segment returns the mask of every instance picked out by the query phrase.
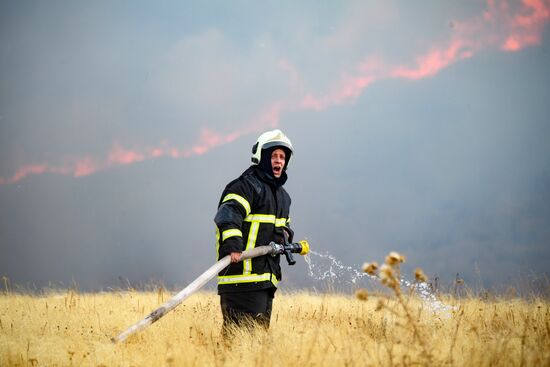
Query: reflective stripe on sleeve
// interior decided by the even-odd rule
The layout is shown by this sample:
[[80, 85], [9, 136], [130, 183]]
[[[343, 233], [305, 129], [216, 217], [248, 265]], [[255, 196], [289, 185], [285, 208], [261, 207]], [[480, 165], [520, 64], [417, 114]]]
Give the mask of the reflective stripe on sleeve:
[[230, 200], [234, 200], [238, 202], [242, 205], [245, 210], [247, 216], [250, 213], [251, 209], [249, 202], [243, 197], [239, 195], [235, 194], [228, 194], [223, 198], [222, 203], [224, 203]]
[[276, 218], [275, 222], [275, 226], [278, 227], [283, 227], [285, 226], [287, 221], [286, 218]]
[[222, 232], [222, 242], [226, 240], [228, 238], [236, 236], [241, 237], [242, 237], [242, 233], [241, 230], [237, 229], [229, 229]]

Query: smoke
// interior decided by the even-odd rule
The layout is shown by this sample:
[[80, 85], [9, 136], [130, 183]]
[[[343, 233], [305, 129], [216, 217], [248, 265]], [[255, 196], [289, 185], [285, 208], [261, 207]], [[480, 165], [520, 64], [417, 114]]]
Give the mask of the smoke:
[[[85, 286], [102, 287], [121, 276], [133, 282], [156, 278], [185, 283], [215, 259], [212, 219], [223, 185], [244, 170], [254, 138], [265, 130], [280, 126], [292, 139], [296, 152], [286, 186], [293, 199], [292, 222], [297, 235], [308, 236], [316, 251], [327, 251], [351, 266], [398, 250], [431, 274], [464, 276], [476, 262], [488, 279], [502, 283], [512, 268], [545, 272], [549, 237], [548, 141], [548, 1], [433, 2], [290, 2], [285, 4], [217, 2], [215, 12], [210, 3], [165, 2], [165, 6], [136, 4], [108, 8], [101, 2], [74, 3], [52, 2], [29, 5], [0, 2], [0, 248], [0, 269], [16, 283], [76, 280]], [[285, 273], [285, 282], [303, 285], [299, 266]]]
[[[285, 75], [288, 81], [280, 96], [271, 96], [272, 100], [258, 101], [265, 106], [256, 112], [251, 110], [241, 117], [241, 123], [225, 123], [226, 127], [215, 128], [220, 122], [212, 123], [210, 127], [202, 126], [195, 141], [186, 146], [164, 139], [153, 145], [128, 147], [116, 140], [112, 144], [110, 150], [102, 156], [91, 154], [80, 156], [65, 156], [56, 163], [49, 161], [36, 162], [19, 166], [12, 175], [0, 177], [0, 185], [14, 184], [30, 176], [50, 173], [78, 177], [86, 176], [105, 170], [163, 157], [182, 159], [205, 154], [212, 149], [235, 141], [238, 137], [278, 126], [284, 112], [313, 110], [321, 111], [334, 106], [352, 103], [369, 87], [379, 80], [390, 79], [418, 80], [436, 75], [442, 70], [462, 60], [473, 57], [478, 53], [490, 48], [497, 48], [506, 52], [518, 52], [526, 47], [540, 45], [543, 30], [550, 17], [550, 2], [546, 0], [523, 0], [520, 4], [489, 0], [485, 12], [465, 21], [453, 21], [448, 25], [451, 31], [448, 39], [430, 47], [428, 51], [412, 58], [408, 65], [390, 62], [377, 55], [369, 55], [349, 70], [339, 70], [339, 78], [331, 80], [325, 90], [312, 90], [300, 69], [288, 58], [278, 56], [273, 45], [268, 53], [253, 50], [255, 60], [275, 69], [273, 76]], [[162, 96], [176, 105], [186, 99], [193, 101], [204, 110], [213, 105], [231, 108], [223, 102], [229, 98], [226, 93], [213, 92], [211, 86], [226, 83], [233, 85], [246, 82], [246, 65], [250, 64], [237, 54], [218, 32], [208, 32], [203, 36], [188, 39], [176, 45], [163, 59], [163, 70], [154, 85]], [[231, 55], [232, 64], [221, 61], [202, 71], [202, 57], [217, 60], [211, 49], [204, 46], [214, 43], [216, 51]], [[187, 62], [184, 72], [174, 60], [191, 55], [190, 47], [195, 61]], [[200, 89], [182, 94], [181, 85], [194, 84]], [[231, 65], [242, 65], [240, 70], [225, 70]], [[267, 57], [280, 60], [273, 63], [264, 61]], [[212, 115], [222, 121], [224, 112]], [[250, 88], [260, 88], [256, 83], [251, 83]], [[260, 45], [265, 49], [267, 40]], [[248, 93], [244, 98], [252, 98]], [[174, 66], [166, 68], [167, 63]], [[244, 102], [236, 99], [237, 104]]]
[[247, 130], [239, 131], [235, 131], [225, 135], [220, 134], [207, 129], [203, 129], [196, 143], [189, 148], [181, 149], [166, 142], [161, 143], [159, 146], [138, 150], [127, 149], [117, 142], [114, 143], [112, 148], [105, 158], [100, 160], [90, 156], [73, 159], [67, 159], [67, 162], [60, 166], [53, 166], [47, 163], [29, 165], [21, 167], [12, 177], [6, 178], [0, 178], [0, 184], [12, 184], [21, 180], [30, 175], [36, 175], [46, 173], [54, 173], [76, 177], [87, 176], [106, 169], [124, 165], [129, 165], [151, 159], [165, 157], [169, 157], [177, 159], [182, 158], [187, 158], [204, 154], [213, 148], [232, 142], [240, 136], [247, 133]]

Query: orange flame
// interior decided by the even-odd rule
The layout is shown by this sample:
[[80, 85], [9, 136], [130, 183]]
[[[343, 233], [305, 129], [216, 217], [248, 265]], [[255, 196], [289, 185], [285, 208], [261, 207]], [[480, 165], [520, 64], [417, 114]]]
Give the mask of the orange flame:
[[542, 29], [545, 22], [547, 22], [550, 16], [549, 4], [542, 0], [523, 0], [524, 7], [519, 15], [516, 16], [509, 20], [510, 33], [501, 46], [503, 50], [512, 52], [520, 50], [525, 47], [540, 44]]
[[464, 43], [459, 40], [454, 40], [447, 48], [439, 50], [434, 50], [418, 58], [416, 68], [402, 67], [398, 66], [391, 72], [391, 76], [395, 78], [402, 78], [416, 80], [432, 76], [438, 73], [441, 69], [445, 68], [458, 60], [467, 58], [472, 56], [472, 51], [464, 48]]
[[[525, 47], [540, 44], [543, 28], [550, 16], [550, 0], [523, 0], [518, 15], [510, 15], [510, 8], [506, 1], [501, 1], [497, 4], [492, 0], [488, 0], [488, 9], [481, 17], [472, 19], [468, 22], [453, 22], [451, 25], [454, 31], [451, 39], [447, 45], [434, 47], [428, 53], [416, 57], [416, 64], [412, 66], [395, 66], [387, 65], [379, 60], [371, 59], [359, 66], [354, 76], [346, 75], [341, 79], [336, 88], [325, 96], [318, 97], [310, 93], [305, 93], [299, 104], [299, 108], [306, 109], [321, 110], [330, 106], [354, 101], [365, 89], [377, 80], [388, 78], [398, 78], [416, 80], [434, 76], [439, 72], [458, 61], [470, 58], [482, 49], [495, 46], [505, 51], [518, 51]], [[285, 69], [292, 70], [292, 76], [293, 84], [297, 84], [294, 69], [285, 62]]]

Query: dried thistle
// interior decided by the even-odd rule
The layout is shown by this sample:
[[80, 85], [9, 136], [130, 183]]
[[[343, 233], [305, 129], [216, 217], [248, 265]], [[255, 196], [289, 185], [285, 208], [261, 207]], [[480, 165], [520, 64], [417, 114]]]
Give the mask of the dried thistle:
[[368, 291], [365, 289], [358, 289], [355, 293], [355, 297], [360, 300], [365, 301], [368, 299]]
[[385, 259], [385, 263], [390, 266], [394, 266], [401, 263], [405, 262], [405, 257], [402, 255], [394, 251], [391, 251]]
[[421, 282], [427, 282], [428, 278], [425, 274], [421, 268], [416, 268], [415, 271], [415, 277], [416, 281]]
[[398, 286], [398, 283], [395, 274], [394, 269], [390, 266], [386, 264], [385, 264], [381, 266], [379, 274], [380, 279], [382, 284], [394, 289]]
[[389, 278], [394, 277], [395, 274], [393, 269], [392, 267], [387, 265], [388, 264], [384, 264], [380, 267], [380, 271], [379, 275], [381, 280], [383, 280]]
[[377, 262], [373, 262], [371, 263], [364, 263], [362, 269], [364, 273], [366, 273], [370, 275], [375, 275], [377, 270], [378, 270], [379, 266]]
[[[381, 300], [378, 301], [375, 310], [378, 311], [385, 307], [391, 312], [400, 317], [404, 317], [406, 321], [413, 329], [413, 338], [417, 338], [422, 349], [422, 353], [428, 362], [431, 362], [432, 356], [427, 348], [421, 328], [414, 316], [412, 310], [405, 299], [401, 291], [400, 284], [400, 273], [399, 264], [405, 262], [405, 257], [397, 252], [391, 251], [385, 259], [385, 263], [379, 268], [378, 276], [382, 284], [392, 289], [397, 299], [398, 303], [402, 308], [404, 315], [401, 315], [390, 308]], [[419, 281], [425, 282], [427, 278], [422, 269], [418, 268], [415, 271], [415, 278]], [[373, 271], [372, 264], [367, 263], [363, 265], [363, 272]]]

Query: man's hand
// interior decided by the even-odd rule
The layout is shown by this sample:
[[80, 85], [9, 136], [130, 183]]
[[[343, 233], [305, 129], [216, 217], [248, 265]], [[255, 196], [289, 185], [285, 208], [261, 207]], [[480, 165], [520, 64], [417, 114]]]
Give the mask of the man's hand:
[[293, 230], [286, 226], [284, 226], [283, 229], [284, 233], [286, 236], [286, 238], [287, 242], [291, 243], [293, 242], [294, 232]]
[[230, 255], [231, 259], [231, 263], [236, 263], [240, 261], [241, 259], [241, 253], [239, 252], [231, 252]]

